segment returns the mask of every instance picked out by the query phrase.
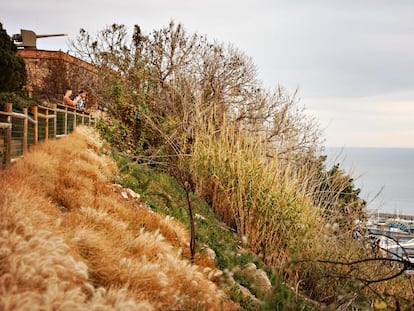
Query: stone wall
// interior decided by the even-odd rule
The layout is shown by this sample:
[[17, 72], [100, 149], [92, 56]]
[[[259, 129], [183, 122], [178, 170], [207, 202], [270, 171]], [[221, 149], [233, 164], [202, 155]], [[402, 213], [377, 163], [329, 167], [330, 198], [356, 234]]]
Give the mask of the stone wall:
[[18, 55], [22, 56], [25, 62], [28, 76], [27, 83], [25, 87], [31, 97], [35, 97], [50, 102], [62, 102], [64, 94], [67, 89], [72, 89], [75, 94], [82, 89], [88, 90], [88, 106], [95, 106], [95, 102], [91, 87], [96, 79], [97, 72], [96, 67], [86, 62], [61, 51], [52, 51], [32, 49], [22, 49], [18, 51]]

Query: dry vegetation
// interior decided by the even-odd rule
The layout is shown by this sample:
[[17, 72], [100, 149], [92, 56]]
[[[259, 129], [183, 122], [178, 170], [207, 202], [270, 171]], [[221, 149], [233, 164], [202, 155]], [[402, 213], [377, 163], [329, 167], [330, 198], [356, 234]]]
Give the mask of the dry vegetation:
[[135, 200], [126, 200], [119, 195], [110, 182], [118, 171], [111, 160], [100, 153], [102, 145], [94, 132], [83, 128], [66, 138], [41, 144], [0, 174], [0, 310], [26, 310], [43, 309], [98, 310], [108, 309], [119, 310], [204, 310], [230, 309], [230, 304], [224, 294], [207, 276], [211, 268], [191, 264], [187, 258], [189, 235], [186, 228], [176, 220], [157, 214]]
[[215, 212], [229, 225], [234, 227], [240, 235], [245, 237], [250, 248], [256, 253], [261, 253], [265, 262], [270, 265], [276, 266], [279, 273], [283, 274], [286, 262], [291, 255], [299, 250], [303, 252], [314, 246], [324, 231], [324, 226], [315, 226], [315, 223], [324, 223], [305, 191], [306, 171], [299, 171], [287, 161], [279, 160], [275, 157], [269, 161], [267, 145], [259, 139], [254, 139], [245, 132], [228, 125], [226, 129], [214, 137], [211, 132], [197, 133], [199, 138], [195, 144], [192, 162], [194, 177], [197, 182], [199, 194], [211, 200]]
[[200, 126], [197, 131], [192, 156], [185, 158], [189, 161], [198, 194], [210, 202], [215, 212], [230, 226], [234, 227], [250, 249], [257, 254], [292, 286], [301, 290], [317, 301], [333, 309], [348, 306], [364, 309], [369, 307], [370, 301], [387, 301], [387, 305], [407, 310], [411, 308], [410, 297], [413, 293], [412, 280], [403, 276], [382, 282], [377, 280], [385, 279], [398, 273], [401, 266], [391, 265], [386, 260], [375, 260], [370, 244], [364, 239], [356, 239], [353, 234], [358, 230], [364, 230], [357, 221], [360, 217], [360, 210], [353, 205], [359, 203], [344, 204], [344, 210], [328, 210], [329, 202], [337, 202], [341, 200], [339, 196], [349, 184], [347, 178], [339, 178], [334, 174], [330, 187], [322, 194], [316, 192], [322, 182], [317, 162], [303, 160], [303, 165], [299, 165], [292, 153], [286, 153], [287, 158], [279, 157], [276, 151], [257, 135], [253, 136], [250, 132], [229, 122], [222, 122], [225, 126], [219, 131], [208, 121], [199, 123], [207, 126]]

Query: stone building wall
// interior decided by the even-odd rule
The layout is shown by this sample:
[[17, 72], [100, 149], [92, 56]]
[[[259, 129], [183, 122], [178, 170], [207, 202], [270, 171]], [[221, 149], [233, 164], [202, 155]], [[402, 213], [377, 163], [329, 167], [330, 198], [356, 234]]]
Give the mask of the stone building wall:
[[25, 62], [28, 76], [27, 83], [25, 87], [31, 97], [35, 97], [50, 102], [62, 102], [63, 96], [67, 89], [72, 89], [75, 94], [80, 90], [83, 89], [88, 91], [88, 106], [96, 106], [91, 87], [96, 79], [97, 72], [96, 67], [86, 62], [61, 51], [52, 51], [32, 49], [22, 49], [18, 51], [18, 55], [22, 56]]

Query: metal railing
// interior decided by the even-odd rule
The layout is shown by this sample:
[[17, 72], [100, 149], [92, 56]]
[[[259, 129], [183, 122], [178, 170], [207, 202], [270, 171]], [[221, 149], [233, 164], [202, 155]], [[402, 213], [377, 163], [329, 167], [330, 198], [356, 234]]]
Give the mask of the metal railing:
[[77, 110], [73, 107], [68, 107], [61, 104], [54, 104], [50, 107], [38, 106], [34, 106], [29, 109], [27, 108], [20, 109], [14, 108], [12, 104], [8, 103], [4, 105], [4, 111], [0, 111], [0, 167], [4, 167], [11, 163], [14, 159], [26, 153], [29, 148], [39, 142], [51, 139], [63, 137], [74, 131], [78, 125], [95, 125], [95, 119], [89, 113]]

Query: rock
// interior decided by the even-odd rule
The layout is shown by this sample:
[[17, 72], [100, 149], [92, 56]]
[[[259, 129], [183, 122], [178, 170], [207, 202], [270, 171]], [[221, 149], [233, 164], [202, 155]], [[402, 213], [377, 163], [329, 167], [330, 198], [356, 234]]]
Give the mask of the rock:
[[140, 197], [140, 195], [135, 192], [131, 189], [130, 188], [126, 188], [125, 190], [128, 196], [133, 199], [139, 199]]
[[243, 268], [244, 271], [252, 271], [257, 270], [257, 266], [254, 263], [250, 262], [251, 263], [247, 263]]
[[270, 281], [265, 272], [261, 269], [257, 269], [255, 272], [254, 278], [255, 278], [257, 286], [259, 287], [261, 292], [265, 294], [267, 294], [271, 293], [272, 289], [272, 286]]
[[272, 285], [264, 270], [256, 268], [258, 267], [252, 262], [247, 264], [241, 268], [236, 266], [233, 270], [234, 273], [242, 276], [251, 284], [251, 288], [258, 288], [260, 293], [264, 295], [270, 294], [272, 290]]
[[205, 217], [201, 215], [196, 213], [194, 216], [196, 218], [194, 219], [203, 220], [205, 221], [207, 219]]
[[237, 286], [240, 291], [245, 299], [246, 297], [250, 298], [255, 304], [260, 305], [260, 300], [259, 300], [245, 287], [237, 283]]
[[230, 276], [227, 278], [227, 282], [230, 286], [235, 287], [239, 290], [244, 299], [248, 298], [252, 300], [253, 302], [254, 303], [258, 305], [260, 304], [260, 300], [251, 293], [250, 290], [243, 286], [237, 282], [236, 282], [232, 276]]
[[214, 250], [209, 247], [208, 245], [204, 245], [202, 248], [202, 250], [207, 256], [210, 260], [214, 262], [216, 258], [216, 254]]
[[140, 199], [140, 195], [129, 188], [123, 188], [121, 185], [117, 184], [112, 184], [112, 189], [116, 192], [118, 193], [125, 199], [139, 200]]

